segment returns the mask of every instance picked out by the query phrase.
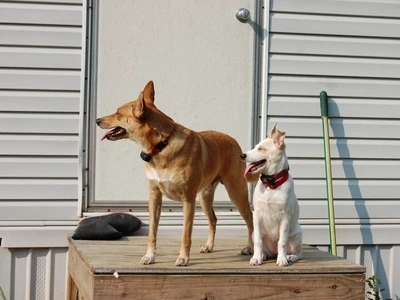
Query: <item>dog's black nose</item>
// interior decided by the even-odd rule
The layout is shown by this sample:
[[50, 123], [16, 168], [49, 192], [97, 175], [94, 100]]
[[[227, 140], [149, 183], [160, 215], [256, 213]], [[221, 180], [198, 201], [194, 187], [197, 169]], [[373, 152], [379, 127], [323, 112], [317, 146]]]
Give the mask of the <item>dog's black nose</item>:
[[98, 118], [96, 119], [96, 123], [98, 126], [101, 121], [101, 118]]
[[246, 157], [247, 157], [245, 153], [242, 153], [240, 156], [243, 161]]

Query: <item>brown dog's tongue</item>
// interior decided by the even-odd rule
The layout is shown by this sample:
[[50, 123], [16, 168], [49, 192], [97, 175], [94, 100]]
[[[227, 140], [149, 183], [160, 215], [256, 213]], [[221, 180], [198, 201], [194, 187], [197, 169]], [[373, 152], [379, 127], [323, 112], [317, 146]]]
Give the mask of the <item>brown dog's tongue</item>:
[[253, 163], [251, 163], [247, 165], [245, 170], [244, 172], [244, 176], [245, 178], [247, 174], [250, 170], [255, 164]]
[[101, 141], [102, 141], [107, 138], [118, 130], [118, 128], [113, 128], [113, 129], [107, 132], [101, 139]]
[[101, 138], [101, 142], [102, 141], [105, 139], [106, 139], [109, 134], [109, 132], [108, 132]]

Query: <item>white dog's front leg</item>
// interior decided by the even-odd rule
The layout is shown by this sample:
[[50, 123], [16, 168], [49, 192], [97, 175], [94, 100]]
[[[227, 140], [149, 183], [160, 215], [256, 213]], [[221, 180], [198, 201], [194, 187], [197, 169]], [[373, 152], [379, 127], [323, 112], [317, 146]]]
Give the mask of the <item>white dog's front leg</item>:
[[254, 229], [253, 234], [254, 252], [253, 256], [250, 260], [250, 265], [261, 265], [264, 258], [262, 251], [263, 247], [262, 246], [262, 235], [261, 231], [262, 221], [262, 216], [260, 216], [255, 210], [253, 213], [253, 221]]
[[287, 259], [287, 248], [289, 232], [289, 222], [290, 218], [289, 216], [285, 214], [281, 222], [279, 231], [278, 252], [276, 265], [279, 266], [288, 266], [289, 264], [288, 260]]

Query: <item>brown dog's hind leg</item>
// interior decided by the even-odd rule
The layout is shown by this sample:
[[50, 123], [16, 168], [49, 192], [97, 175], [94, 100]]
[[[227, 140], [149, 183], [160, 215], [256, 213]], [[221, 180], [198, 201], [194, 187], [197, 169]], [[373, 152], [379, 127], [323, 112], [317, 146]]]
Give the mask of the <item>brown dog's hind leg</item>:
[[213, 251], [215, 235], [216, 231], [217, 219], [213, 207], [214, 195], [216, 188], [218, 184], [218, 180], [217, 182], [211, 184], [208, 188], [202, 191], [199, 195], [199, 201], [202, 209], [208, 219], [209, 230], [208, 231], [208, 237], [205, 245], [200, 248], [200, 253], [209, 253]]
[[242, 175], [243, 174], [228, 174], [228, 176], [223, 177], [222, 180], [224, 184], [229, 196], [231, 200], [234, 204], [243, 218], [247, 226], [248, 230], [248, 237], [247, 246], [240, 252], [245, 255], [249, 255], [253, 253], [253, 243], [252, 239], [253, 229], [253, 215], [248, 198], [248, 189], [247, 184]]

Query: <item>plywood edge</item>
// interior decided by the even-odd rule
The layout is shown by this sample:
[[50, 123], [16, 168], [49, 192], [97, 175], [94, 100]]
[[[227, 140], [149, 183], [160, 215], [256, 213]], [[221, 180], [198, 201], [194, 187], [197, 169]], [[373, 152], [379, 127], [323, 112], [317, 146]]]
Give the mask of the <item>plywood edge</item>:
[[[69, 244], [68, 259], [68, 273], [75, 285], [79, 291], [79, 295], [83, 297], [83, 299], [88, 300], [92, 300], [94, 292], [93, 288], [94, 286], [94, 282], [93, 273], [89, 269], [85, 262], [79, 254], [74, 244], [70, 242]], [[70, 285], [70, 287], [74, 285]]]
[[194, 275], [188, 276], [184, 274], [178, 275], [161, 275], [133, 276], [122, 276], [117, 277], [110, 275], [95, 275], [95, 299], [109, 300], [114, 299], [216, 299], [287, 299], [291, 298], [306, 299], [365, 299], [365, 274], [325, 274], [321, 275], [315, 274], [268, 274], [253, 274], [253, 276], [233, 275]]

